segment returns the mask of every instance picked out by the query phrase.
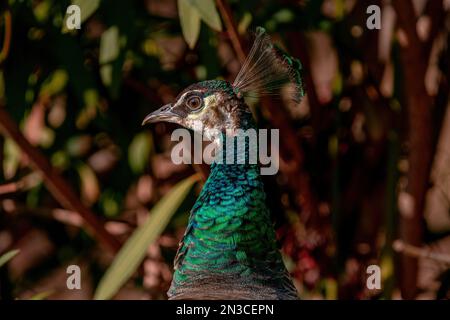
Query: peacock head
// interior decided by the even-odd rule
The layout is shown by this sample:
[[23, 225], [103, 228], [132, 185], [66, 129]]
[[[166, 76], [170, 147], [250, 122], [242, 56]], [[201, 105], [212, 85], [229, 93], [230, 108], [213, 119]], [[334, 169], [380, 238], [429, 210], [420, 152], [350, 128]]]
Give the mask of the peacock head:
[[300, 61], [290, 56], [272, 43], [270, 38], [263, 28], [257, 28], [255, 41], [233, 84], [222, 80], [213, 80], [200, 82], [190, 86], [180, 93], [174, 103], [166, 105], [150, 114], [144, 119], [143, 124], [164, 121], [176, 123], [200, 133], [210, 138], [218, 134], [233, 132], [237, 129], [247, 129], [252, 126], [251, 113], [242, 96], [255, 94], [259, 96], [270, 95], [279, 95], [281, 88], [288, 84], [290, 85], [289, 96], [298, 103], [304, 94], [302, 75], [302, 66]]
[[245, 127], [248, 117], [244, 115], [251, 115], [250, 111], [243, 98], [233, 87], [229, 82], [222, 80], [210, 80], [197, 83], [188, 87], [179, 94], [173, 103], [168, 104], [151, 113], [144, 119], [143, 124], [153, 123], [162, 121], [175, 123], [199, 133], [203, 134], [207, 137], [212, 137], [213, 133], [224, 133]]

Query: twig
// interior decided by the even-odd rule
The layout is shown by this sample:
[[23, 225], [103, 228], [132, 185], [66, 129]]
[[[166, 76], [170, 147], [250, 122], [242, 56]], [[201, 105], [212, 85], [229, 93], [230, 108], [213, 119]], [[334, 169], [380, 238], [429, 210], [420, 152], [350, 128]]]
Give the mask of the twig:
[[33, 172], [21, 178], [20, 180], [0, 185], [0, 196], [7, 194], [15, 193], [27, 190], [34, 187], [35, 186], [41, 181], [39, 173]]
[[397, 252], [416, 258], [425, 258], [434, 260], [438, 262], [450, 265], [450, 255], [439, 253], [434, 252], [428, 248], [423, 248], [411, 245], [406, 243], [401, 240], [396, 240], [393, 244], [393, 249]]
[[0, 130], [12, 138], [22, 151], [30, 160], [30, 164], [42, 174], [44, 182], [49, 190], [58, 202], [65, 208], [79, 213], [94, 232], [94, 233], [105, 246], [114, 252], [117, 252], [121, 246], [117, 239], [107, 232], [101, 223], [92, 211], [82, 204], [75, 193], [62, 177], [51, 165], [42, 153], [31, 145], [22, 134], [3, 106], [0, 106]]
[[239, 61], [242, 65], [244, 63], [246, 56], [234, 21], [232, 15], [230, 8], [226, 0], [216, 0], [216, 2], [224, 22], [233, 47], [237, 55]]

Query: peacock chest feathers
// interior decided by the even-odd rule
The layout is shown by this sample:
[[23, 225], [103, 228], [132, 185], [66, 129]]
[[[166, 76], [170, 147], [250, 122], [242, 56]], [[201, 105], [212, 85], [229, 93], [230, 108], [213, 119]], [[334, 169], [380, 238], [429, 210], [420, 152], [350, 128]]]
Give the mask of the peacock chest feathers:
[[297, 299], [297, 294], [283, 263], [275, 239], [275, 234], [265, 202], [265, 196], [258, 166], [249, 164], [243, 165], [213, 164], [210, 176], [192, 210], [188, 226], [176, 258], [174, 278], [169, 293], [170, 299]]

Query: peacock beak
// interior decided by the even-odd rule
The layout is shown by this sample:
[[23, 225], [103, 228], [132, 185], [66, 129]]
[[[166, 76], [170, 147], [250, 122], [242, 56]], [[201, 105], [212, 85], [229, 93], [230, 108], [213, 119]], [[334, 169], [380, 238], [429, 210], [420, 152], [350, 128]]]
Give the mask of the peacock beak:
[[172, 112], [172, 106], [171, 104], [167, 104], [162, 107], [146, 116], [143, 121], [141, 125], [163, 121], [169, 122], [173, 122], [177, 123], [179, 119], [178, 115]]

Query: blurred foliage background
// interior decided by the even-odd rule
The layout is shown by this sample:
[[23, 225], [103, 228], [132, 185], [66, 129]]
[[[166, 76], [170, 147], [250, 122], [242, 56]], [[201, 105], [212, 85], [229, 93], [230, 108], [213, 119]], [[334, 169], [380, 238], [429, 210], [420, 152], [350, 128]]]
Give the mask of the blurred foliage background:
[[[101, 298], [132, 299], [165, 299], [172, 274], [172, 262], [190, 210], [208, 172], [207, 166], [174, 165], [170, 159], [170, 135], [175, 126], [167, 123], [144, 128], [140, 125], [145, 115], [173, 99], [184, 87], [201, 80], [219, 78], [233, 81], [251, 44], [252, 30], [263, 25], [277, 43], [303, 62], [308, 95], [300, 104], [266, 99], [248, 101], [261, 128], [280, 128], [280, 173], [264, 177], [268, 198], [286, 263], [302, 299], [441, 299], [450, 297], [450, 197], [449, 20], [450, 0], [357, 1], [353, 0], [247, 0], [133, 0], [7, 0], [1, 2], [0, 113], [0, 299], [84, 299]], [[75, 264], [82, 268], [81, 290], [66, 289], [66, 267]], [[81, 6], [81, 30], [68, 30], [65, 23], [67, 6]], [[368, 290], [366, 267], [373, 264], [381, 266], [382, 289]], [[366, 28], [368, 5], [381, 7], [381, 30]]]

